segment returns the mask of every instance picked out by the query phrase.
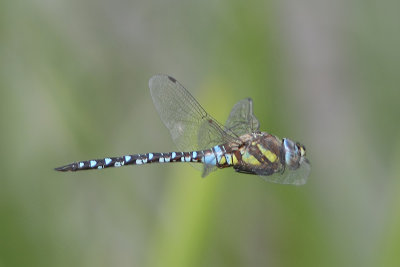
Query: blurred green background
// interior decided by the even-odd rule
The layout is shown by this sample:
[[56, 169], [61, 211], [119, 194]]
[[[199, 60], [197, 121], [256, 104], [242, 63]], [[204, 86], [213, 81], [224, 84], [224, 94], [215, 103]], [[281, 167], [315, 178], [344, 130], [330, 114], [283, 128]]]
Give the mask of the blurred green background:
[[[0, 107], [1, 111], [0, 166], [0, 266], [400, 266], [400, 30], [399, 1], [297, 1], [293, 0], [273, 1], [176, 1], [123, 1], [33, 0], [33, 1], [0, 1]], [[154, 165], [72, 173], [56, 173], [52, 168], [77, 160], [137, 153], [174, 151], [175, 147], [153, 106], [147, 81], [155, 73], [170, 74], [184, 84], [210, 114], [223, 123], [236, 102], [245, 97], [252, 97], [261, 129], [281, 137], [288, 137], [306, 144], [312, 167], [309, 183], [301, 187], [269, 184], [254, 176], [236, 174], [232, 169], [220, 170], [201, 180], [199, 172], [187, 164]]]

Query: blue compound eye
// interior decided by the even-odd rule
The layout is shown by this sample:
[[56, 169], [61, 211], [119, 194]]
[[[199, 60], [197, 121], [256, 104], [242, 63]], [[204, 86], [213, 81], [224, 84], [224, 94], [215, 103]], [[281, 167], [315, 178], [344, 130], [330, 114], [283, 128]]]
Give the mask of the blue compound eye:
[[297, 144], [292, 141], [289, 139], [284, 139], [283, 142], [285, 153], [285, 162], [288, 168], [294, 170], [298, 168], [300, 164], [301, 153], [302, 153]]

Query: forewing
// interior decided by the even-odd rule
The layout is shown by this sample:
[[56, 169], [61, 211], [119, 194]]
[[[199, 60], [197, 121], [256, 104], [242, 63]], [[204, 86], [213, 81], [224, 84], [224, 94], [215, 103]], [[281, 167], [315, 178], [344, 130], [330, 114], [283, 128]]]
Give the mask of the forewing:
[[190, 151], [206, 149], [216, 145], [230, 141], [233, 137], [226, 133], [221, 125], [209, 115], [186, 89], [175, 79], [167, 75], [160, 74], [152, 77], [149, 82], [150, 91], [155, 106], [164, 124], [169, 130], [174, 142], [181, 151]]
[[238, 136], [249, 133], [259, 131], [259, 122], [253, 113], [253, 106], [251, 98], [246, 98], [236, 103], [232, 109], [228, 118], [226, 122], [225, 129], [232, 132]]

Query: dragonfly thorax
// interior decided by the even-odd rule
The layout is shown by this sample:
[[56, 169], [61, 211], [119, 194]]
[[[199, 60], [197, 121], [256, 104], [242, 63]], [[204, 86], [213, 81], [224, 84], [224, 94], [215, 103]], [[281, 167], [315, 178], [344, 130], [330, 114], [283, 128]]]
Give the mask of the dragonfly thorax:
[[235, 170], [239, 172], [263, 175], [268, 175], [279, 172], [284, 171], [284, 157], [282, 151], [282, 141], [275, 136], [264, 132], [259, 132], [242, 135], [239, 139], [242, 143], [234, 154], [238, 159], [237, 164], [234, 165]]

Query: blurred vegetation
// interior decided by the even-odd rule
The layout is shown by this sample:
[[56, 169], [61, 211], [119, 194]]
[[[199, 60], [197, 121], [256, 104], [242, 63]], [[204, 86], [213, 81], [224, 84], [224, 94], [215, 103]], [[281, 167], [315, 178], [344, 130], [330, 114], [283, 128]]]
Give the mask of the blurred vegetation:
[[[0, 1], [0, 112], [1, 123], [0, 154], [0, 266], [400, 266], [400, 181], [399, 103], [400, 65], [399, 2], [393, 0], [373, 1], [245, 1], [44, 1]], [[175, 147], [154, 109], [148, 89], [148, 79], [155, 73], [169, 73], [186, 86], [210, 114], [223, 123], [234, 103], [245, 97], [252, 97], [262, 130], [300, 141], [306, 145], [312, 165], [312, 173], [308, 185], [297, 187], [269, 184], [253, 176], [236, 174], [231, 170], [217, 171], [205, 179], [194, 169], [184, 164], [156, 165], [63, 174], [54, 172], [54, 167], [77, 160], [135, 153], [173, 151]]]

